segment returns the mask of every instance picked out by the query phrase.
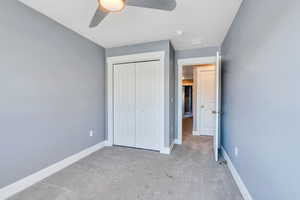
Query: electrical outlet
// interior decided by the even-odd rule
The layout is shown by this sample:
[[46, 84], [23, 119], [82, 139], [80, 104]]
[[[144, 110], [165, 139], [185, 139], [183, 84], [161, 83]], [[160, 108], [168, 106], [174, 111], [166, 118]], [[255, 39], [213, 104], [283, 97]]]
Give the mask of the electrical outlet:
[[89, 136], [92, 137], [93, 137], [94, 131], [91, 129], [89, 132]]
[[237, 157], [239, 153], [238, 147], [235, 147], [234, 150], [235, 157]]

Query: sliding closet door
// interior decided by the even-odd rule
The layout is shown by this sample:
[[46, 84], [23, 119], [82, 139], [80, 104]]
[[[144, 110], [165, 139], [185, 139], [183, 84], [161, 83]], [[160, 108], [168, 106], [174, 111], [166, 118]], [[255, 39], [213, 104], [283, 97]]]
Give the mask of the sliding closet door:
[[114, 65], [114, 144], [117, 145], [135, 147], [135, 114], [136, 110], [135, 103], [135, 84], [136, 86], [135, 79], [135, 64], [133, 63], [131, 64], [126, 64]]
[[136, 147], [155, 150], [159, 150], [161, 145], [161, 139], [164, 133], [163, 128], [163, 119], [164, 121], [163, 112], [163, 80], [160, 63], [159, 61], [153, 61], [149, 62], [136, 63]]

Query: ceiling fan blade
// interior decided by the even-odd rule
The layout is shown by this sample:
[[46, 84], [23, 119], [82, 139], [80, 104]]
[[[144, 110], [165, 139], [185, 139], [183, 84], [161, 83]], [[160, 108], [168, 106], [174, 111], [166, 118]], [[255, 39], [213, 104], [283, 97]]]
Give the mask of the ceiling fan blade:
[[170, 11], [174, 10], [176, 7], [176, 1], [174, 0], [127, 0], [126, 3], [127, 5], [132, 6], [148, 8], [163, 10]]
[[100, 8], [97, 8], [97, 9], [94, 16], [91, 21], [90, 25], [88, 26], [91, 28], [96, 27], [105, 17], [108, 13], [103, 12]]

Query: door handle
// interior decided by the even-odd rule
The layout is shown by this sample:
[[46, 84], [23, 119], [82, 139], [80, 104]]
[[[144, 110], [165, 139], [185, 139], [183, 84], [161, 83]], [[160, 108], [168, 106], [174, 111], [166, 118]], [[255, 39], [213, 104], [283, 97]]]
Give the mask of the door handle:
[[214, 110], [213, 109], [212, 114], [223, 114], [223, 112], [218, 112]]

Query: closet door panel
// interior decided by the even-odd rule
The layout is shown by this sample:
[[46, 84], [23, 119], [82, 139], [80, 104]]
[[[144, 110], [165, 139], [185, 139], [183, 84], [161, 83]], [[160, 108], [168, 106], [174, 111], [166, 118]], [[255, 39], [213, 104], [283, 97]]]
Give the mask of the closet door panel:
[[136, 147], [155, 150], [160, 150], [161, 143], [161, 139], [163, 132], [163, 81], [160, 63], [159, 61], [153, 61], [149, 62], [136, 63]]
[[135, 84], [136, 86], [135, 79], [135, 64], [133, 63], [131, 64], [126, 64], [114, 65], [114, 144], [117, 145], [135, 147], [135, 114], [136, 110], [135, 101]]

